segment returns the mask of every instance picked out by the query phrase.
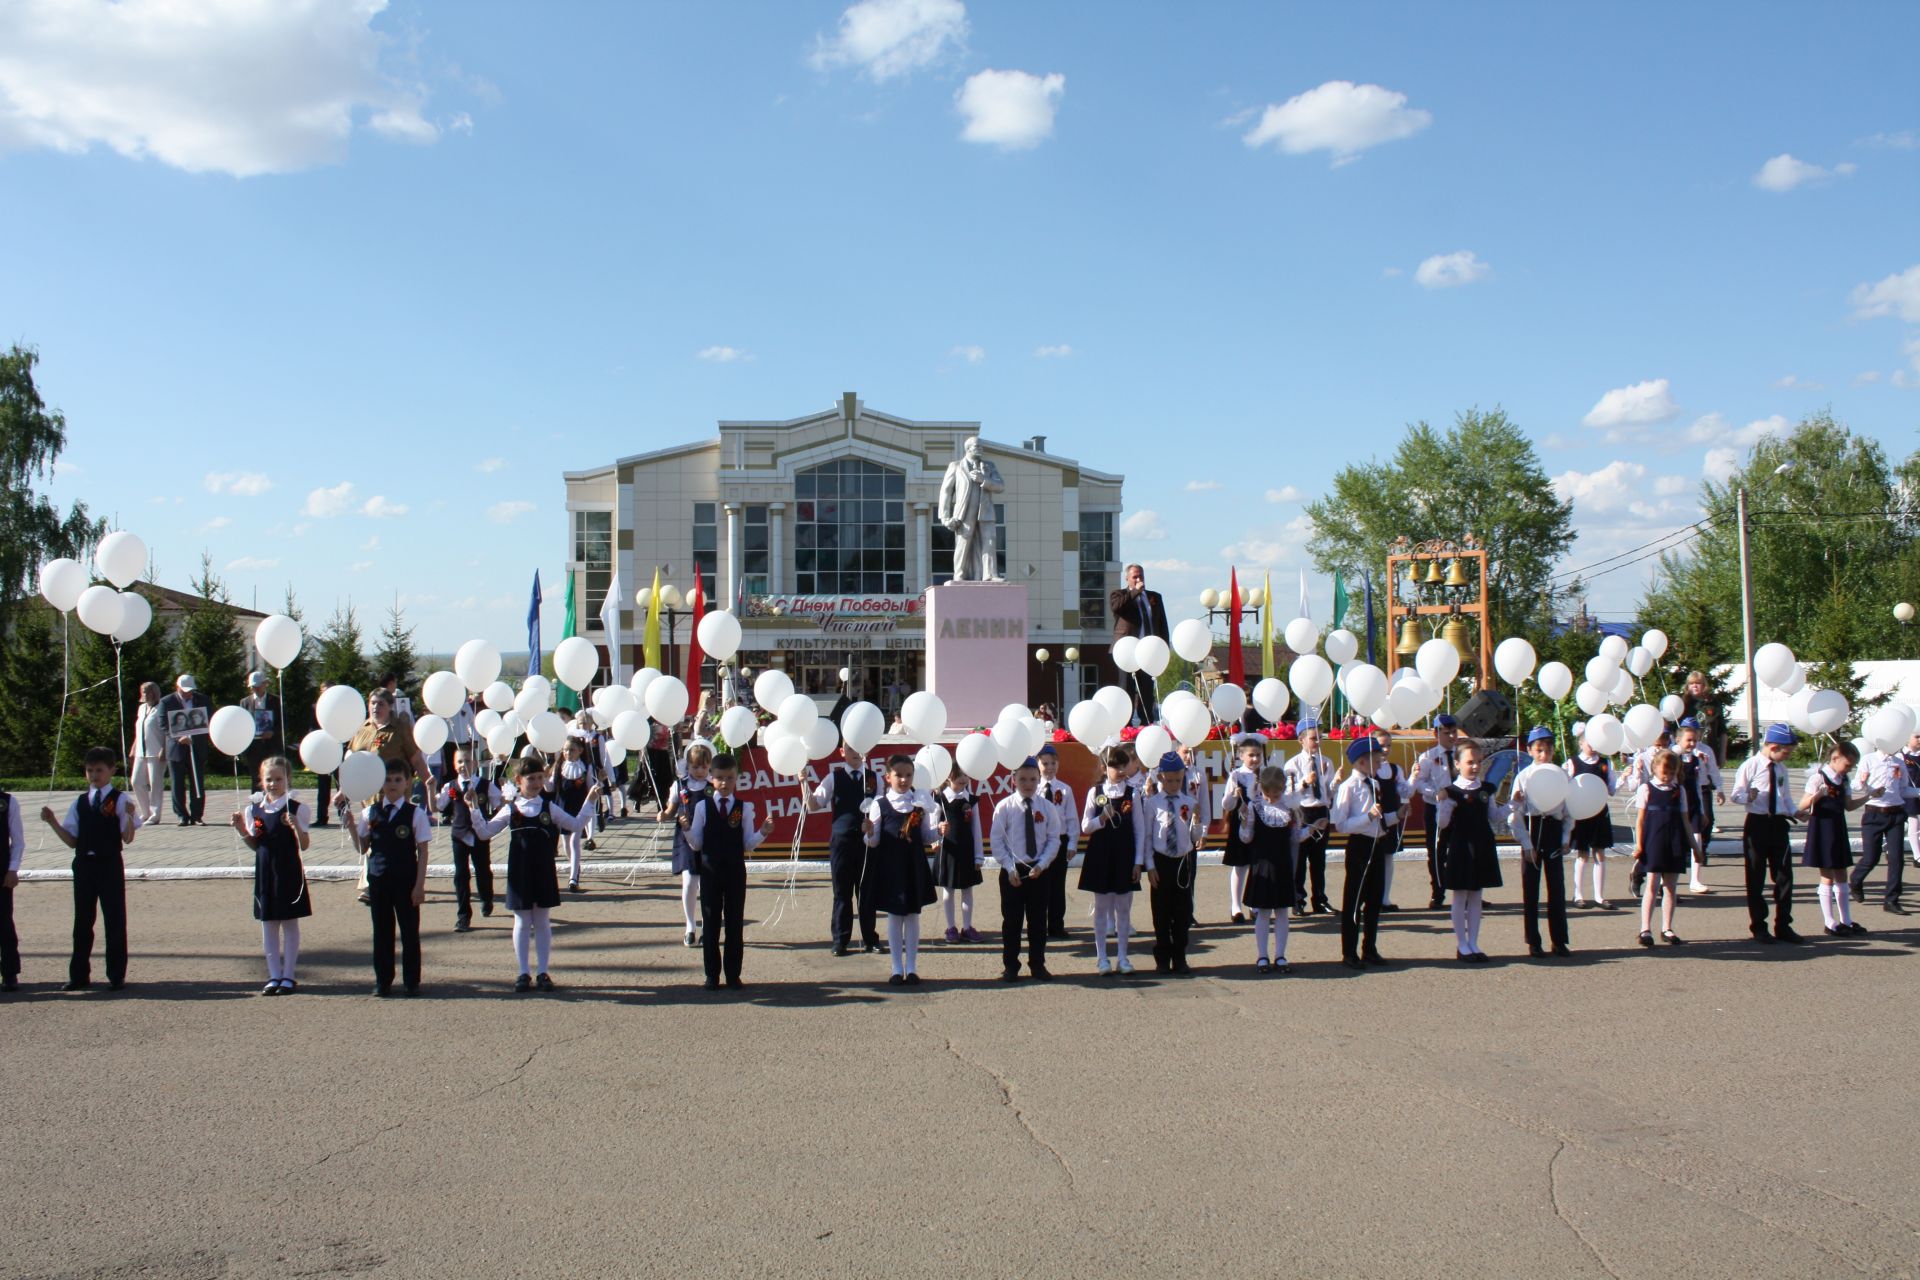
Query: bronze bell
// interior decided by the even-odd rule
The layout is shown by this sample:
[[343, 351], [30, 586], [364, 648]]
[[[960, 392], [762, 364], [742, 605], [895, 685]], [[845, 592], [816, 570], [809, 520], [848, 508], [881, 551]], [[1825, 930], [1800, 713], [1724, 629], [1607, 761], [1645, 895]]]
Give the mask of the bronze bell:
[[1456, 587], [1472, 585], [1462, 559], [1454, 558], [1449, 563], [1443, 580], [1445, 585]]
[[1474, 657], [1471, 642], [1471, 633], [1468, 624], [1460, 614], [1451, 615], [1442, 628], [1442, 638], [1452, 645], [1459, 657], [1462, 667], [1471, 666]]
[[1422, 642], [1419, 625], [1414, 615], [1408, 615], [1403, 618], [1400, 639], [1395, 651], [1397, 655], [1403, 658], [1410, 658], [1416, 654]]
[[1427, 570], [1421, 581], [1427, 584], [1436, 585], [1443, 583], [1442, 572], [1437, 558], [1427, 561]]

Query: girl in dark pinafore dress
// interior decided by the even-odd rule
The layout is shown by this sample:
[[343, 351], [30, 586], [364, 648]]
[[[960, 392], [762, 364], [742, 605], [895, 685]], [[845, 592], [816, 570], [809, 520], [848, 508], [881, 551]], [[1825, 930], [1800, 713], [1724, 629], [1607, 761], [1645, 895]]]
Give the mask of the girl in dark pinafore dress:
[[[1291, 972], [1286, 956], [1290, 911], [1294, 901], [1294, 843], [1293, 810], [1284, 798], [1287, 778], [1282, 767], [1267, 766], [1258, 773], [1259, 797], [1240, 806], [1236, 825], [1249, 857], [1249, 870], [1242, 901], [1252, 915], [1256, 945], [1256, 969], [1260, 974]], [[1268, 956], [1269, 934], [1272, 938], [1273, 959]]]
[[670, 788], [659, 816], [660, 820], [675, 822], [672, 849], [672, 871], [681, 878], [683, 919], [685, 928], [684, 945], [690, 948], [700, 944], [698, 917], [700, 898], [699, 875], [694, 869], [695, 855], [687, 841], [694, 808], [706, 797], [708, 789], [707, 779], [713, 755], [712, 749], [704, 743], [695, 743], [687, 749], [685, 771]]
[[1688, 871], [1695, 855], [1695, 836], [1686, 797], [1680, 784], [1679, 757], [1664, 747], [1655, 751], [1648, 766], [1651, 780], [1640, 785], [1635, 802], [1640, 811], [1636, 825], [1636, 852], [1646, 875], [1643, 891], [1639, 940], [1643, 947], [1653, 947], [1652, 915], [1655, 896], [1663, 891], [1661, 937], [1670, 945], [1680, 945], [1684, 941], [1672, 931], [1677, 876]]
[[289, 795], [291, 767], [287, 758], [275, 756], [260, 765], [260, 793], [232, 818], [240, 837], [255, 854], [253, 914], [261, 923], [268, 978], [261, 995], [291, 994], [298, 986], [294, 976], [300, 941], [299, 921], [312, 913], [301, 854], [309, 845], [308, 812]]
[[1810, 773], [1804, 798], [1797, 812], [1808, 821], [1801, 864], [1819, 871], [1818, 894], [1828, 936], [1844, 936], [1867, 932], [1852, 920], [1847, 872], [1855, 860], [1847, 826], [1846, 811], [1863, 806], [1871, 795], [1864, 791], [1854, 795], [1850, 770], [1859, 762], [1859, 752], [1850, 742], [1836, 742], [1826, 764]]
[[[981, 798], [974, 793], [965, 771], [954, 765], [946, 786], [937, 792], [935, 798], [941, 807], [942, 841], [934, 860], [933, 879], [943, 898], [946, 918], [945, 942], [957, 943], [973, 932], [974, 887], [983, 882], [980, 864], [985, 854], [977, 809]], [[958, 918], [956, 922], [956, 898], [958, 903]]]
[[1489, 960], [1478, 944], [1485, 889], [1503, 885], [1496, 849], [1494, 828], [1507, 822], [1508, 806], [1495, 800], [1492, 790], [1479, 781], [1483, 753], [1474, 742], [1465, 742], [1456, 751], [1457, 778], [1440, 792], [1436, 818], [1439, 831], [1443, 834], [1442, 887], [1452, 893], [1451, 910], [1459, 961], [1484, 964]]

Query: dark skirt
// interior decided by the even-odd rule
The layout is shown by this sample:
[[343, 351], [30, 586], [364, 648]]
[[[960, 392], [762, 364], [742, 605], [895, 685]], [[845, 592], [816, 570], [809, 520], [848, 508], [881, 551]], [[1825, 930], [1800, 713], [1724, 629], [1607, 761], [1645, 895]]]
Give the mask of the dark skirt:
[[971, 823], [964, 820], [964, 834], [951, 834], [945, 838], [935, 855], [932, 872], [934, 883], [939, 887], [954, 890], [974, 887], [982, 883], [983, 877], [975, 861], [971, 837]]
[[883, 837], [881, 843], [870, 851], [869, 865], [873, 879], [872, 900], [877, 911], [895, 915], [916, 915], [938, 898], [927, 857], [915, 842]]
[[256, 850], [253, 911], [255, 919], [265, 921], [301, 919], [312, 915], [311, 900], [307, 888], [303, 865], [296, 845], [290, 840], [270, 842], [263, 840]]
[[1503, 881], [1495, 844], [1491, 838], [1477, 838], [1448, 831], [1442, 863], [1442, 887], [1448, 890], [1479, 890], [1501, 886]]
[[1247, 802], [1243, 797], [1232, 811], [1225, 814], [1226, 830], [1222, 856], [1223, 865], [1233, 867], [1251, 865], [1254, 856], [1251, 846], [1241, 840], [1239, 820]]
[[1097, 894], [1133, 893], [1137, 888], [1134, 877], [1136, 871], [1134, 837], [1129, 827], [1120, 829], [1102, 828], [1089, 836], [1083, 852], [1077, 886], [1081, 891]]
[[687, 841], [687, 833], [680, 827], [676, 816], [673, 820], [674, 826], [671, 861], [671, 871], [677, 875], [695, 870], [695, 855]]
[[506, 905], [510, 911], [557, 907], [560, 902], [556, 862], [553, 856], [532, 848], [513, 847], [508, 852]]
[[1831, 870], [1845, 869], [1852, 866], [1855, 859], [1844, 817], [1822, 814], [1817, 809], [1808, 817], [1805, 844], [1800, 861], [1801, 866]]
[[1295, 900], [1293, 881], [1293, 833], [1290, 827], [1267, 827], [1256, 825], [1253, 841], [1245, 846], [1248, 852], [1250, 869], [1243, 896], [1244, 905], [1253, 909], [1284, 910], [1290, 908]]
[[1575, 851], [1603, 851], [1613, 847], [1615, 840], [1611, 813], [1609, 809], [1603, 809], [1600, 813], [1574, 822], [1569, 845]]
[[1642, 851], [1642, 869], [1646, 874], [1673, 875], [1689, 872], [1692, 856], [1689, 832], [1691, 819], [1683, 804], [1672, 808], [1648, 807], [1646, 811]]

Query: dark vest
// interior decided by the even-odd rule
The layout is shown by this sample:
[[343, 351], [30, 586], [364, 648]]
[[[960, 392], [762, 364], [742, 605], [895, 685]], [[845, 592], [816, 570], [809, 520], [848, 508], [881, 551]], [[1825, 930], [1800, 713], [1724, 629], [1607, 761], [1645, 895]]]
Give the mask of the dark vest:
[[556, 856], [560, 829], [551, 817], [553, 801], [549, 800], [542, 804], [540, 814], [529, 818], [515, 806], [510, 815], [509, 827], [510, 851], [529, 854], [537, 859], [543, 857], [550, 861]]
[[398, 804], [391, 819], [382, 819], [380, 815], [384, 802], [376, 806], [371, 824], [367, 868], [368, 879], [387, 878], [411, 880], [417, 873], [417, 847], [413, 826], [414, 804], [409, 800]]
[[0, 873], [4, 873], [11, 863], [12, 856], [10, 810], [14, 800], [10, 793], [0, 791]]
[[832, 817], [831, 843], [837, 849], [844, 844], [860, 842], [864, 818], [862, 807], [869, 796], [865, 782], [842, 768], [834, 768], [830, 799], [830, 810]]
[[477, 804], [481, 821], [486, 819], [486, 797], [489, 784], [485, 778], [469, 779], [473, 800], [469, 801], [468, 792], [460, 787], [457, 779], [450, 785], [452, 798], [446, 810], [450, 817], [452, 832], [457, 836], [466, 836], [477, 841], [474, 823], [475, 819], [474, 809]]
[[743, 803], [737, 795], [728, 797], [729, 813], [723, 817], [716, 798], [710, 791], [702, 802], [706, 808], [702, 831], [702, 847], [698, 855], [700, 873], [744, 866], [745, 844], [743, 826], [745, 820]]
[[1444, 792], [1454, 803], [1447, 830], [1448, 841], [1465, 841], [1469, 847], [1490, 849], [1494, 846], [1495, 838], [1490, 816], [1490, 793], [1484, 785], [1469, 791], [1451, 785]]
[[1586, 761], [1583, 757], [1576, 755], [1572, 762], [1574, 776], [1585, 775], [1592, 775], [1607, 779], [1610, 773], [1610, 766], [1604, 758], [1591, 762]]
[[92, 856], [118, 859], [122, 856], [123, 842], [122, 830], [118, 813], [109, 814], [102, 811], [105, 806], [120, 799], [120, 794], [116, 788], [109, 787], [97, 805], [89, 804], [85, 797], [81, 797], [78, 808], [78, 829], [76, 853], [82, 856]]

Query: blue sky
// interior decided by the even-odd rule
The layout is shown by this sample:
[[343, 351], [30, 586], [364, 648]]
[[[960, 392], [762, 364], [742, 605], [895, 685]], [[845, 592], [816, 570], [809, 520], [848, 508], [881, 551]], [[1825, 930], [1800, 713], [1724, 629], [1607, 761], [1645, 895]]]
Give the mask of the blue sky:
[[[1046, 433], [1054, 450], [1129, 476], [1124, 553], [1174, 596], [1224, 581], [1229, 563], [1292, 584], [1305, 560], [1302, 506], [1342, 464], [1391, 451], [1405, 422], [1500, 404], [1529, 432], [1579, 515], [1574, 567], [1688, 523], [1700, 478], [1728, 468], [1754, 440], [1823, 405], [1901, 457], [1920, 444], [1920, 79], [1912, 73], [1920, 10], [1906, 5], [1044, 5], [927, 0], [699, 5], [30, 0], [0, 8], [0, 337], [38, 345], [42, 393], [69, 416], [70, 448], [55, 486], [146, 537], [167, 583], [183, 586], [204, 547], [241, 601], [276, 601], [290, 582], [315, 621], [348, 597], [375, 615], [398, 593], [427, 644], [448, 648], [475, 634], [516, 645], [532, 570], [554, 579], [565, 554], [562, 470], [709, 434], [715, 419], [798, 416], [847, 391], [905, 417], [978, 419], [996, 440]], [[1591, 601], [1605, 615], [1632, 609], [1644, 565], [1596, 580]]]

